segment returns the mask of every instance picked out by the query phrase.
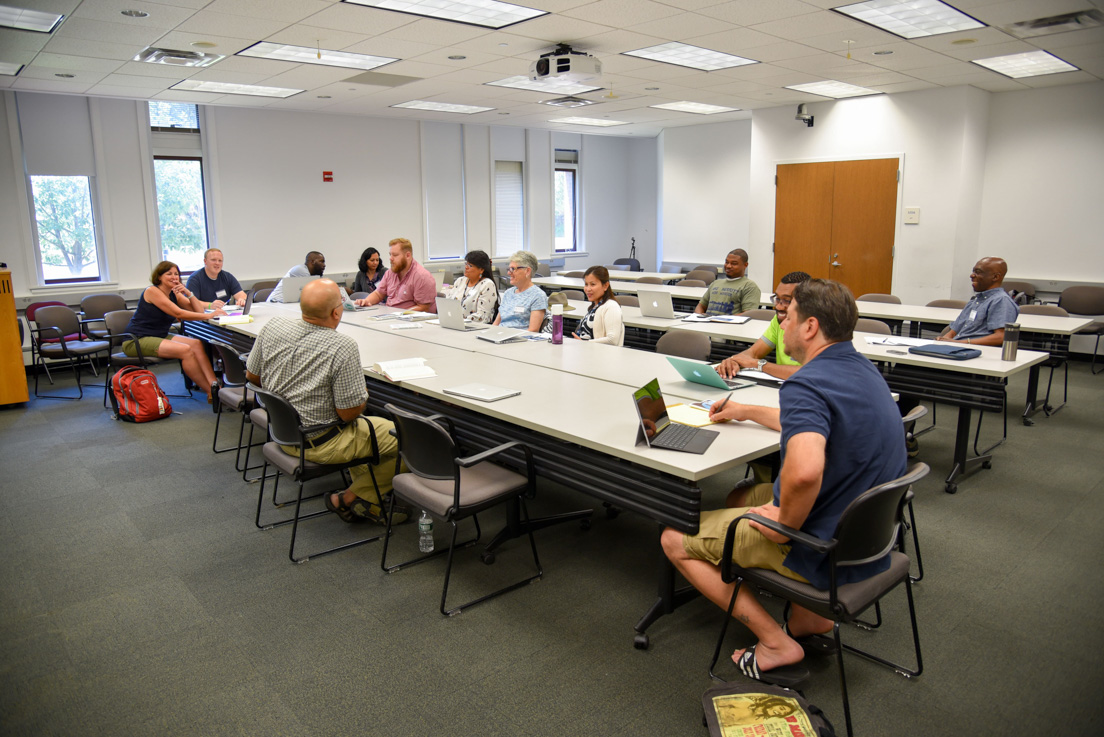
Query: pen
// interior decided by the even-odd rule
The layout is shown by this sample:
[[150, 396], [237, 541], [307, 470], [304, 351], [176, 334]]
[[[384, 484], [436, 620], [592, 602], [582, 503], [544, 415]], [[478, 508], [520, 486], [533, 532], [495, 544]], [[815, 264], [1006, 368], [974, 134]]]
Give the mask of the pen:
[[722, 410], [732, 395], [731, 391], [715, 408], [715, 411], [718, 412]]

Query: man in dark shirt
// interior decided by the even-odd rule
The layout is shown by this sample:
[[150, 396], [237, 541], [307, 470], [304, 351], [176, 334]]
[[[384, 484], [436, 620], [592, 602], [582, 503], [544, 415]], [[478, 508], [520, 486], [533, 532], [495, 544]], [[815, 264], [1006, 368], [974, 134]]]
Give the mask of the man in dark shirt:
[[[773, 485], [763, 483], [748, 490], [740, 507], [702, 513], [698, 534], [691, 537], [668, 527], [661, 538], [666, 555], [689, 582], [722, 608], [727, 608], [734, 587], [722, 581], [719, 568], [726, 530], [732, 519], [751, 511], [823, 539], [830, 539], [845, 507], [867, 489], [902, 476], [907, 468], [900, 417], [886, 383], [872, 363], [858, 353], [850, 342], [858, 311], [847, 287], [831, 281], [815, 279], [797, 285], [783, 327], [786, 352], [803, 365], [780, 388], [780, 409], [729, 403], [719, 412], [710, 412], [713, 421], [750, 420], [781, 431], [782, 470]], [[831, 630], [831, 622], [795, 605], [785, 630], [762, 607], [749, 587], [740, 588], [733, 615], [759, 638], [755, 645], [732, 655], [745, 676], [791, 686], [807, 677], [807, 671], [796, 664], [804, 658], [803, 641]], [[745, 519], [737, 526], [733, 559], [742, 566], [772, 569], [790, 578], [824, 589], [828, 587], [828, 558], [799, 545], [791, 547], [787, 538]], [[861, 580], [886, 569], [888, 557], [871, 563], [842, 569], [840, 583]]]
[[223, 254], [219, 248], [209, 248], [204, 255], [204, 268], [193, 272], [187, 282], [187, 289], [205, 303], [212, 309], [218, 309], [232, 301], [239, 306], [245, 305], [246, 295], [237, 279], [230, 273], [223, 270]]

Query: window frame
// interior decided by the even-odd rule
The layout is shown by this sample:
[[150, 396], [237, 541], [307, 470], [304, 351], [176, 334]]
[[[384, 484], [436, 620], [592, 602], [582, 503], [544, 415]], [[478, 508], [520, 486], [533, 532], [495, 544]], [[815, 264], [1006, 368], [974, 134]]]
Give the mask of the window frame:
[[[577, 254], [581, 252], [580, 246], [579, 207], [580, 200], [579, 193], [579, 171], [578, 164], [571, 164], [555, 163], [553, 170], [553, 191], [554, 195], [553, 208], [553, 253], [558, 254]], [[555, 212], [558, 202], [555, 196], [556, 184], [555, 179], [560, 172], [571, 173], [572, 222], [571, 226], [571, 247], [567, 249], [561, 249], [556, 245], [555, 220], [558, 213]]]
[[[154, 170], [153, 184], [154, 192], [153, 208], [157, 216], [157, 229], [161, 260], [168, 260], [162, 238], [162, 230], [157, 192], [156, 162], [160, 160], [191, 161], [200, 162], [200, 175], [201, 197], [204, 207], [204, 225], [205, 245], [204, 252], [211, 247], [211, 234], [206, 176], [206, 167], [203, 155], [180, 155], [152, 154], [152, 159]], [[188, 276], [200, 269], [180, 270], [181, 277]]]
[[[24, 180], [27, 194], [26, 201], [29, 208], [29, 219], [37, 276], [37, 282], [43, 289], [85, 284], [99, 284], [109, 282], [109, 277], [102, 220], [99, 215], [100, 209], [96, 176], [92, 175], [34, 175], [24, 172]], [[84, 179], [89, 193], [89, 205], [92, 222], [92, 232], [95, 243], [96, 259], [98, 274], [94, 277], [79, 277], [59, 279], [47, 279], [44, 270], [45, 266], [37, 217], [33, 177], [64, 177], [72, 179]]]

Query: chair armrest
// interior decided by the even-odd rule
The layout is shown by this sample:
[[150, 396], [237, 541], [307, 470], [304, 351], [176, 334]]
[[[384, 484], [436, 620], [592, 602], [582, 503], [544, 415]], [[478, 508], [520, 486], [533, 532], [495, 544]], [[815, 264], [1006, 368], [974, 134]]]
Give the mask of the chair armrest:
[[67, 354], [67, 346], [65, 337], [58, 328], [51, 326], [45, 326], [41, 327], [38, 327], [32, 330], [32, 333], [37, 333], [39, 337], [38, 340], [39, 345], [41, 346], [43, 342], [43, 334], [49, 332], [56, 334], [60, 342], [62, 348]]
[[446, 425], [448, 432], [454, 443], [456, 443], [455, 428], [453, 421], [450, 417], [442, 414], [434, 414], [426, 417], [426, 419], [435, 422], [442, 422]]
[[454, 460], [459, 467], [467, 468], [487, 460], [492, 457], [500, 454], [516, 446], [522, 447], [526, 452], [527, 459], [531, 453], [525, 445], [518, 441], [509, 441], [498, 446], [467, 457], [457, 458]]
[[742, 520], [754, 521], [771, 530], [790, 538], [793, 543], [801, 544], [819, 553], [828, 554], [836, 545], [836, 541], [826, 541], [790, 527], [776, 521], [755, 513], [746, 513], [731, 521], [726, 532], [721, 562], [723, 580], [730, 582], [734, 579], [732, 568], [732, 556], [736, 526]]
[[91, 323], [105, 323], [105, 320], [102, 318], [86, 318], [78, 321], [80, 325], [84, 326]]

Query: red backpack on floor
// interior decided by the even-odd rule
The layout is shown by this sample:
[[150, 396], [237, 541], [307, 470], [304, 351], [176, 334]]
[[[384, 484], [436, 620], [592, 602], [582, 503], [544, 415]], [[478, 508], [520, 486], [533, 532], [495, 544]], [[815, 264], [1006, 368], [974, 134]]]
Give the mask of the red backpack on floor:
[[160, 388], [155, 376], [151, 371], [135, 366], [125, 366], [115, 373], [112, 379], [112, 389], [111, 398], [115, 419], [139, 423], [157, 420], [169, 417], [172, 413], [172, 408], [165, 393]]

